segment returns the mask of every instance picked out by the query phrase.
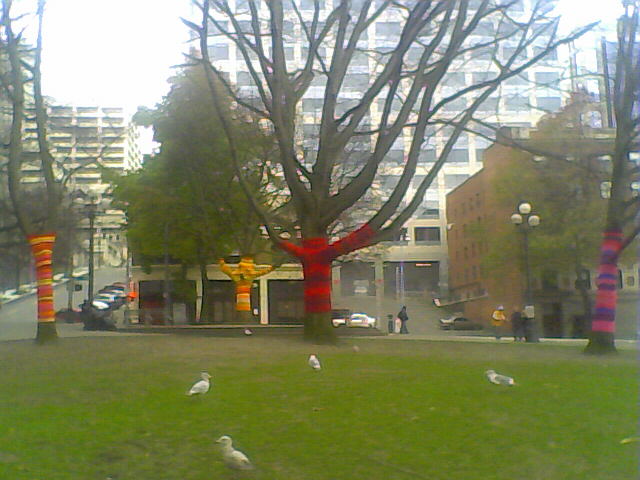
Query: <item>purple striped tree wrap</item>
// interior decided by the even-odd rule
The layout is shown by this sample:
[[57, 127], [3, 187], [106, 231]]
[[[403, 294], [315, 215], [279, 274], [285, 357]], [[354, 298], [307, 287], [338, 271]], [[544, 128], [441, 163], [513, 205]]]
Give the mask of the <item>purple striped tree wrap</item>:
[[591, 330], [594, 332], [615, 333], [615, 317], [617, 301], [617, 292], [618, 270], [617, 263], [622, 245], [622, 230], [613, 230], [604, 232], [601, 247], [601, 254], [597, 280], [597, 291]]

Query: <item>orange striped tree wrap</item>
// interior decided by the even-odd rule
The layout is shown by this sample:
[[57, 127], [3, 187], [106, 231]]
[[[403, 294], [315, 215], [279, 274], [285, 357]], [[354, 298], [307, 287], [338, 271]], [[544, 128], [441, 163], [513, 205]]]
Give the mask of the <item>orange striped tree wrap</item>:
[[235, 285], [236, 293], [236, 311], [243, 312], [251, 311], [251, 288], [254, 280], [272, 271], [273, 266], [259, 267], [256, 266], [253, 258], [247, 256], [243, 256], [237, 267], [232, 267], [228, 265], [222, 260], [219, 261], [220, 269], [231, 278]]
[[55, 316], [53, 294], [52, 255], [55, 238], [55, 233], [47, 233], [49, 234], [29, 235], [27, 238], [32, 250], [35, 259], [37, 283], [38, 322], [42, 323], [55, 322]]

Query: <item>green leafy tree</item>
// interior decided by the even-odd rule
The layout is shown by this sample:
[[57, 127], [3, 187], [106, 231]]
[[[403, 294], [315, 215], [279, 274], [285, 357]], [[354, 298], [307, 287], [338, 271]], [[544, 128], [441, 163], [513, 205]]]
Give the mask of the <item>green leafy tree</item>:
[[[491, 188], [497, 204], [515, 206], [523, 199], [535, 205], [536, 212], [543, 220], [530, 239], [530, 257], [533, 268], [540, 274], [573, 271], [578, 279], [576, 285], [581, 297], [584, 318], [590, 322], [592, 305], [588, 285], [584, 279], [585, 271], [594, 265], [600, 239], [601, 221], [605, 216], [606, 202], [601, 196], [601, 183], [607, 176], [608, 163], [601, 159], [613, 150], [614, 138], [610, 131], [592, 127], [584, 122], [592, 111], [600, 111], [601, 105], [595, 102], [584, 92], [576, 92], [569, 103], [559, 112], [544, 116], [529, 140], [504, 138], [500, 141], [514, 148], [514, 160], [493, 179]], [[513, 267], [504, 263], [505, 251], [513, 258], [521, 258], [518, 243], [513, 241], [513, 232], [507, 229], [491, 235], [480, 229], [473, 233], [488, 245], [488, 252], [483, 258], [483, 271], [498, 273], [503, 269]]]
[[[269, 249], [270, 243], [262, 237], [259, 218], [249, 205], [236, 179], [236, 173], [229, 159], [228, 144], [221, 131], [208, 91], [208, 86], [201, 70], [187, 67], [181, 74], [172, 79], [172, 87], [164, 102], [154, 110], [140, 110], [135, 118], [139, 123], [153, 127], [155, 140], [161, 144], [159, 153], [146, 162], [141, 170], [122, 177], [109, 179], [116, 185], [114, 196], [126, 209], [129, 222], [128, 235], [134, 251], [150, 258], [159, 258], [167, 247], [171, 256], [185, 264], [199, 266], [203, 288], [201, 320], [209, 320], [207, 265], [235, 251], [252, 256]], [[270, 158], [273, 154], [273, 140], [262, 132], [256, 122], [249, 122], [245, 118], [235, 120], [235, 127], [244, 139], [241, 148], [243, 169], [252, 187], [255, 198], [268, 208], [275, 208], [279, 198], [265, 189], [266, 184], [275, 185], [270, 170]]]

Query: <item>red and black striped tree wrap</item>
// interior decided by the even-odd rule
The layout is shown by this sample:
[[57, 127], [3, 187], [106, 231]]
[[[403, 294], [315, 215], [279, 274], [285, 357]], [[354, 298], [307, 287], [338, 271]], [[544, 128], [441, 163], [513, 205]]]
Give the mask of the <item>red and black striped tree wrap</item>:
[[597, 280], [597, 289], [593, 321], [592, 319], [591, 331], [594, 333], [615, 334], [615, 319], [617, 300], [617, 293], [618, 271], [617, 261], [622, 247], [622, 230], [612, 230], [604, 232], [604, 237], [601, 246], [601, 254]]
[[53, 293], [52, 259], [53, 248], [56, 236], [54, 232], [49, 234], [29, 235], [27, 238], [32, 250], [35, 259], [37, 283], [37, 296], [38, 324], [39, 328], [43, 324], [53, 324], [55, 317]]
[[368, 245], [376, 232], [367, 225], [360, 228], [334, 243], [329, 244], [326, 238], [322, 237], [307, 238], [302, 240], [302, 247], [289, 242], [281, 242], [280, 246], [286, 251], [301, 260], [303, 266], [304, 280], [304, 300], [306, 313], [322, 313], [331, 311], [331, 264], [333, 260], [340, 256]]

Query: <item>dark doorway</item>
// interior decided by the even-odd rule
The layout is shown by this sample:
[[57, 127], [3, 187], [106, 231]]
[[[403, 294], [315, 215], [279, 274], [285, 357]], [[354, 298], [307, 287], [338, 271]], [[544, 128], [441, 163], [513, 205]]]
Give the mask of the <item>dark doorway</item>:
[[[234, 323], [236, 320], [235, 308], [236, 304], [235, 284], [230, 280], [209, 280], [209, 294], [208, 301], [210, 309], [210, 321], [214, 323]], [[251, 290], [251, 305], [253, 310], [258, 309], [259, 305], [259, 291], [258, 284], [256, 281]]]
[[561, 338], [564, 336], [562, 307], [562, 303], [557, 302], [547, 303], [543, 304], [543, 316], [542, 320], [543, 324], [543, 336], [549, 338]]
[[439, 279], [439, 262], [435, 261], [422, 261], [420, 262], [385, 262], [384, 267], [385, 296], [400, 297], [404, 295], [412, 296], [423, 295], [430, 292], [437, 291]]
[[374, 264], [365, 262], [355, 261], [342, 264], [340, 271], [340, 287], [342, 296], [365, 295], [375, 296], [375, 273]]
[[304, 288], [302, 280], [268, 280], [269, 304], [269, 324], [303, 324], [304, 314]]

